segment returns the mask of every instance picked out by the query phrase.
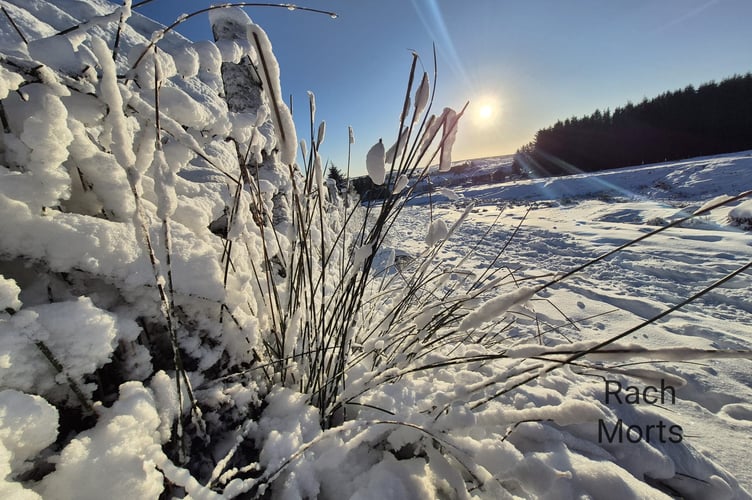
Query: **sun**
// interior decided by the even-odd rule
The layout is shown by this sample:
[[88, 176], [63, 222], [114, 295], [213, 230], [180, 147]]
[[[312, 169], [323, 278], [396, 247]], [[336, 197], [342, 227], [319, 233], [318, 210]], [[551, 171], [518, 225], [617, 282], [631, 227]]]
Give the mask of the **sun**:
[[476, 103], [473, 119], [474, 122], [477, 127], [486, 128], [494, 124], [499, 119], [499, 102], [497, 98], [489, 96], [484, 96]]

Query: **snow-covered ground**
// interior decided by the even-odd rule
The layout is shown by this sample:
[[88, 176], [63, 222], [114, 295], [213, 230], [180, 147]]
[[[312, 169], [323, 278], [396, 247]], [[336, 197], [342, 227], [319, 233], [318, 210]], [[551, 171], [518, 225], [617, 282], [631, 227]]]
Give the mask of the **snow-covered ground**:
[[[739, 153], [573, 176], [454, 188], [461, 201], [454, 203], [434, 194], [433, 217], [454, 223], [470, 203], [473, 211], [446, 245], [445, 264], [457, 263], [472, 248], [471, 261], [480, 272], [487, 267], [508, 239], [512, 239], [496, 265], [513, 269], [518, 278], [547, 274], [562, 274], [646, 233], [693, 214], [707, 202], [752, 188], [752, 152]], [[752, 234], [738, 227], [729, 215], [749, 216], [749, 197], [714, 210], [628, 248], [544, 291], [532, 305], [543, 330], [552, 330], [543, 337], [570, 342], [606, 338], [626, 330], [693, 295], [702, 288], [752, 260]], [[752, 468], [749, 464], [752, 422], [752, 362], [748, 354], [745, 359], [657, 362], [634, 365], [638, 368], [655, 368], [682, 380], [675, 404], [663, 405], [662, 412], [681, 424], [690, 443], [735, 474], [748, 490], [752, 490]], [[752, 275], [748, 271], [716, 290], [664, 318], [629, 335], [625, 340], [652, 349], [681, 346], [703, 349], [752, 349]], [[414, 227], [429, 225], [428, 195], [423, 195], [408, 208], [396, 238], [404, 252], [415, 254], [425, 245]]]
[[[404, 208], [385, 244], [364, 235], [377, 225], [360, 206], [350, 215], [324, 184], [318, 150], [326, 138], [321, 125], [315, 144], [302, 144], [304, 166], [296, 164], [297, 139], [279, 90], [278, 68], [267, 35], [240, 10], [213, 10], [210, 17], [218, 42], [184, 40], [122, 6], [103, 0], [4, 0], [0, 30], [0, 367], [0, 497], [5, 498], [386, 498], [645, 498], [748, 499], [752, 476], [748, 466], [752, 407], [750, 274], [742, 273], [658, 321], [630, 330], [750, 262], [749, 201], [736, 200], [593, 263], [594, 257], [750, 187], [750, 155], [742, 154], [565, 178], [460, 188], [459, 195], [422, 196]], [[454, 112], [446, 109], [427, 129], [453, 137]], [[384, 147], [377, 145], [368, 161], [372, 176], [384, 177]], [[415, 115], [426, 109], [428, 75], [415, 93]], [[420, 147], [435, 147], [434, 136], [426, 133]], [[492, 158], [478, 163], [492, 171]], [[448, 146], [441, 155], [448, 170]]]

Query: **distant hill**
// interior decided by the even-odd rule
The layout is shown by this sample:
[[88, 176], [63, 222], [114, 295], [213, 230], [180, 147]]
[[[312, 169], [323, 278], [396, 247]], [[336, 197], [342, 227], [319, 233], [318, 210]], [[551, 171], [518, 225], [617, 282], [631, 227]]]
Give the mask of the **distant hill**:
[[[448, 172], [438, 172], [438, 165], [430, 167], [428, 178], [421, 180], [414, 193], [421, 193], [429, 191], [434, 187], [454, 187], [489, 184], [519, 179], [523, 177], [523, 173], [513, 163], [514, 155], [502, 155], [454, 162]], [[389, 193], [384, 187], [374, 185], [368, 176], [352, 178], [354, 189], [361, 195], [364, 200], [385, 198]]]
[[514, 161], [516, 167], [534, 177], [566, 175], [583, 171], [588, 172], [620, 167], [746, 150], [752, 148], [752, 73], [742, 76], [736, 75], [719, 83], [709, 82], [696, 89], [691, 85], [681, 90], [665, 93], [650, 100], [646, 99], [636, 105], [629, 103], [614, 110], [597, 111], [581, 118], [574, 117], [537, 132], [534, 141], [519, 150]]

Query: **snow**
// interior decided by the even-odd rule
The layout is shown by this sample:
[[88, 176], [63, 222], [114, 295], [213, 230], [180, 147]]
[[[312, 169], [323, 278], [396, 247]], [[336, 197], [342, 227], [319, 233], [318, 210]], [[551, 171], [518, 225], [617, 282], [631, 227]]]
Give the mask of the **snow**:
[[154, 160], [152, 167], [155, 179], [155, 193], [157, 197], [158, 205], [156, 214], [160, 219], [165, 220], [171, 217], [175, 212], [178, 204], [175, 189], [176, 178], [175, 173], [167, 162], [163, 151], [157, 151], [154, 156]]
[[[652, 221], [671, 222], [730, 199], [729, 194], [747, 190], [752, 157], [748, 152], [733, 154], [566, 177], [484, 185], [452, 181], [463, 203], [458, 206], [434, 195], [433, 217], [450, 222], [459, 218], [464, 203], [476, 202], [468, 219], [444, 245], [443, 266], [462, 261], [478, 267], [478, 276], [519, 223], [523, 223], [497, 265], [502, 276], [513, 268], [516, 280], [563, 273], [654, 228]], [[665, 449], [651, 452], [670, 457], [676, 471], [702, 471], [707, 482], [662, 480], [691, 497], [749, 498], [748, 494], [726, 477], [714, 475], [694, 461], [703, 456], [712, 457], [733, 472], [748, 489], [749, 471], [741, 465], [748, 453], [744, 445], [748, 402], [752, 396], [749, 387], [749, 329], [752, 307], [744, 292], [750, 284], [747, 272], [706, 297], [631, 335], [631, 343], [610, 346], [618, 352], [592, 357], [596, 360], [626, 363], [618, 372], [633, 377], [632, 385], [660, 385], [661, 379], [677, 388], [677, 401], [659, 418], [676, 420], [684, 429], [693, 448]], [[542, 292], [513, 316], [517, 323], [534, 313], [550, 346], [526, 344], [517, 332], [510, 338], [521, 343], [505, 353], [514, 360], [524, 360], [561, 349], [571, 353], [598, 344], [595, 340], [579, 345], [576, 340], [591, 338], [601, 339], [651, 317], [751, 259], [749, 234], [735, 228], [732, 214], [742, 213], [748, 201], [733, 201], [619, 253], [606, 262], [594, 266]], [[422, 251], [420, 235], [407, 226], [395, 233], [401, 247], [416, 255]], [[427, 218], [428, 195], [419, 196], [405, 214], [411, 225]], [[639, 452], [629, 459], [629, 470], [639, 477], [656, 473], [648, 466], [635, 467], [648, 456]], [[654, 423], [659, 419], [642, 411], [628, 413], [633, 420]], [[602, 462], [589, 473], [607, 483]], [[551, 489], [550, 495], [562, 495], [565, 487], [562, 483]], [[584, 391], [598, 391], [598, 385], [582, 381]], [[592, 392], [585, 400], [603, 401], [602, 393]], [[636, 370], [628, 366], [634, 363], [636, 367], [654, 366], [655, 370]], [[587, 469], [586, 462], [572, 456], [572, 462]], [[493, 168], [495, 159], [486, 159], [483, 168]], [[643, 489], [643, 496], [657, 497], [657, 492]], [[504, 302], [507, 296], [498, 295], [489, 300]], [[693, 365], [690, 360], [705, 360], [702, 366]], [[471, 255], [466, 248], [480, 242]], [[573, 465], [569, 466], [575, 478], [579, 473]], [[497, 166], [509, 161], [499, 157]], [[479, 313], [475, 308], [466, 319]], [[569, 398], [575, 397], [570, 385]], [[492, 405], [477, 418], [491, 411]]]
[[9, 93], [17, 89], [20, 84], [24, 81], [22, 76], [16, 73], [9, 71], [3, 67], [0, 67], [0, 99], [5, 99]]
[[55, 441], [57, 435], [58, 417], [57, 410], [40, 396], [26, 394], [10, 389], [0, 391], [0, 493], [4, 498], [35, 499], [41, 498], [36, 493], [13, 480], [13, 476], [22, 474], [30, 468], [26, 462]]
[[68, 198], [70, 193], [70, 180], [62, 164], [68, 157], [67, 147], [74, 138], [66, 126], [67, 110], [58, 96], [44, 90], [35, 88], [39, 93], [33, 96], [42, 101], [36, 109], [28, 109], [29, 117], [24, 120], [22, 133], [19, 138], [27, 149], [24, 154], [27, 171], [21, 178], [13, 175], [3, 185], [3, 193], [17, 199], [34, 203], [39, 207], [57, 205], [63, 200]]
[[442, 187], [439, 187], [436, 191], [437, 194], [445, 197], [450, 200], [455, 200], [453, 201], [459, 200], [459, 197], [456, 192], [451, 189]]
[[317, 132], [317, 149], [323, 142], [325, 137], [326, 129], [326, 122], [322, 121], [319, 125]]
[[248, 34], [248, 40], [253, 42], [256, 48], [260, 62], [258, 69], [261, 77], [266, 86], [269, 103], [273, 110], [271, 114], [279, 143], [280, 155], [281, 162], [287, 165], [291, 165], [295, 162], [296, 150], [298, 142], [292, 116], [281, 91], [280, 80], [280, 69], [272, 51], [272, 46], [267, 35], [261, 27], [250, 22], [247, 26]]
[[445, 108], [442, 116], [444, 120], [440, 159], [439, 172], [447, 172], [451, 167], [451, 154], [452, 148], [456, 140], [458, 129], [458, 124], [459, 118], [456, 112], [450, 108]]
[[395, 164], [398, 157], [404, 154], [404, 151], [407, 146], [407, 135], [411, 129], [408, 127], [404, 127], [397, 141], [386, 151], [385, 156], [385, 161], [390, 164]]
[[529, 301], [536, 292], [536, 288], [526, 287], [521, 287], [509, 293], [495, 297], [484, 303], [476, 309], [469, 313], [460, 323], [459, 328], [463, 330], [468, 330], [479, 327], [485, 322], [491, 321], [506, 313], [513, 307]]
[[437, 219], [430, 222], [426, 236], [425, 240], [427, 245], [431, 247], [445, 240], [448, 234], [448, 229], [446, 223], [443, 219]]
[[[105, 118], [105, 133], [111, 136], [110, 146], [114, 156], [122, 168], [128, 171], [133, 169], [135, 162], [135, 156], [133, 152], [133, 139], [132, 134], [123, 111], [124, 101], [117, 79], [117, 68], [109, 56], [109, 50], [106, 44], [102, 39], [94, 37], [92, 41], [92, 46], [102, 68], [102, 76], [100, 82], [100, 92], [103, 102], [108, 106], [108, 113]], [[154, 68], [152, 65], [152, 73], [140, 83], [148, 88], [154, 88]]]
[[[751, 498], [748, 440], [752, 417], [750, 273], [746, 272], [656, 322], [652, 318], [752, 260], [749, 195], [752, 155], [747, 152], [557, 178], [488, 184], [496, 172], [508, 173], [511, 158], [488, 158], [453, 166], [450, 155], [458, 114], [449, 109], [428, 121], [419, 154], [442, 132], [441, 159], [430, 171], [436, 190], [410, 198], [384, 242], [369, 237], [378, 204], [347, 212], [324, 185], [325, 123], [320, 121], [307, 178], [295, 163], [296, 135], [279, 87], [279, 68], [266, 34], [239, 8], [217, 8], [209, 15], [218, 42], [190, 42], [123, 6], [100, 0], [11, 0], [3, 4], [30, 41], [28, 48], [9, 25], [0, 24], [0, 98], [9, 124], [0, 139], [0, 494], [4, 498], [422, 498]], [[386, 166], [407, 147], [401, 137], [387, 155], [381, 139], [363, 160], [375, 185], [387, 183]], [[402, 175], [389, 181], [398, 202], [423, 182]], [[416, 117], [427, 106], [431, 87], [425, 73], [413, 99]], [[599, 261], [592, 260], [647, 233], [652, 235]], [[111, 41], [122, 17], [121, 45], [114, 57]], [[343, 228], [346, 220], [363, 221], [362, 232]], [[363, 300], [352, 302], [344, 290], [363, 290]], [[600, 352], [581, 354], [618, 337]]]
[[729, 211], [729, 218], [733, 221], [740, 226], [744, 226], [748, 227], [752, 226], [752, 199], [740, 204]]
[[219, 75], [222, 61], [221, 52], [215, 44], [208, 41], [197, 41], [190, 46], [198, 55], [198, 70], [197, 75], [200, 80], [214, 90], [218, 92], [222, 90], [222, 81]]
[[76, 48], [69, 37], [50, 37], [30, 41], [27, 48], [29, 54], [32, 58], [41, 63], [59, 68], [65, 72], [75, 75], [81, 73], [85, 67], [93, 65], [95, 59], [85, 47]]
[[[742, 192], [750, 187], [746, 180], [749, 167], [749, 152], [741, 152], [736, 154], [694, 159], [676, 162], [623, 168], [588, 174], [584, 173], [552, 178], [545, 178], [498, 184], [467, 186], [463, 192], [467, 197], [486, 201], [499, 200], [535, 201], [540, 200], [563, 200], [584, 197], [612, 196], [632, 198], [691, 200], [701, 199], [705, 203], [719, 196]], [[496, 159], [491, 158], [484, 160], [483, 168], [487, 170], [497, 165], [511, 164], [512, 157], [501, 157]]]
[[[94, 306], [89, 298], [81, 297], [77, 301], [48, 304], [25, 308], [0, 325], [0, 357], [3, 361], [4, 369], [0, 378], [3, 387], [12, 388], [23, 391], [36, 391], [53, 400], [63, 400], [68, 397], [58, 384], [58, 375], [50, 364], [40, 370], [37, 366], [44, 358], [35, 344], [42, 342], [56, 358], [66, 376], [80, 382], [86, 374], [90, 374], [109, 361], [118, 341], [133, 341], [140, 331], [135, 323], [124, 319], [119, 322], [113, 315]], [[82, 387], [83, 393], [90, 396], [95, 387], [87, 383]]]
[[416, 92], [415, 101], [415, 116], [418, 117], [422, 112], [425, 108], [428, 102], [429, 98], [430, 88], [430, 84], [428, 74], [424, 72], [421, 82]]
[[155, 448], [159, 449], [160, 439], [157, 430], [159, 420], [151, 393], [138, 382], [130, 382], [119, 386], [120, 397], [109, 409], [101, 409], [98, 423], [94, 428], [83, 432], [70, 442], [55, 459], [56, 470], [44, 478], [39, 488], [43, 498], [55, 499], [76, 498], [93, 500], [100, 498], [105, 490], [114, 498], [156, 498], [163, 490], [163, 479], [151, 457]]
[[30, 395], [11, 389], [7, 389], [0, 392], [0, 421], [2, 425], [0, 432], [0, 440], [5, 452], [2, 458], [11, 469], [18, 473], [24, 470], [25, 462], [34, 457], [37, 453], [53, 443], [57, 435], [58, 415], [56, 409], [40, 396]]
[[172, 54], [177, 74], [178, 74], [184, 78], [190, 78], [197, 75], [200, 67], [198, 51], [191, 45], [183, 45]]
[[372, 255], [373, 249], [371, 245], [363, 245], [356, 249], [353, 258], [353, 267], [360, 267], [366, 259]]
[[385, 157], [385, 149], [382, 140], [379, 138], [379, 142], [370, 148], [366, 157], [366, 166], [367, 172], [372, 182], [377, 185], [382, 185], [385, 181], [386, 176]]
[[408, 184], [409, 180], [408, 176], [402, 173], [397, 179], [394, 186], [392, 193], [396, 195], [397, 194], [401, 193]]
[[8, 310], [17, 311], [22, 305], [18, 298], [18, 296], [21, 290], [15, 282], [14, 280], [8, 279], [0, 275], [0, 308], [7, 312]]

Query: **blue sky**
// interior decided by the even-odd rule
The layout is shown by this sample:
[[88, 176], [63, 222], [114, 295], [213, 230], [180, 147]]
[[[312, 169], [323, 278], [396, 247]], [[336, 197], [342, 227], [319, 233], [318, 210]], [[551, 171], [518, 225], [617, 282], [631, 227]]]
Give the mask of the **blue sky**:
[[[316, 93], [318, 119], [327, 121], [327, 137], [321, 155], [345, 169], [349, 124], [355, 130], [352, 164], [356, 173], [363, 173], [366, 151], [383, 136], [385, 143], [394, 143], [413, 50], [419, 53], [426, 70], [433, 73], [432, 44], [436, 43], [439, 72], [435, 110], [448, 106], [460, 109], [467, 100], [471, 103], [460, 127], [453, 159], [463, 159], [511, 153], [532, 139], [536, 131], [561, 119], [644, 99], [664, 92], [752, 71], [752, 0], [471, 0], [301, 0], [296, 4], [337, 12], [338, 18], [282, 9], [255, 7], [245, 8], [251, 18], [268, 32], [281, 68], [282, 89], [286, 96], [292, 95], [299, 137], [308, 137], [307, 90]], [[137, 10], [163, 23], [171, 23], [179, 14], [211, 5], [212, 1], [155, 0]], [[193, 40], [212, 38], [206, 15], [199, 16], [177, 30]]]

